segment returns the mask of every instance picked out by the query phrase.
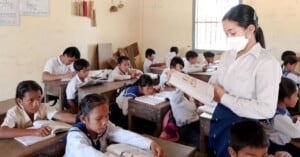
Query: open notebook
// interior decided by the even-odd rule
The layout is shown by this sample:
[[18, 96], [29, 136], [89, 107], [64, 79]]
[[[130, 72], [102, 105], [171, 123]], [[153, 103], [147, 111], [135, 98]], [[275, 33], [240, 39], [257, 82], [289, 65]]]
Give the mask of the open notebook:
[[28, 146], [34, 144], [38, 142], [43, 141], [55, 136], [56, 134], [64, 132], [67, 132], [72, 126], [66, 123], [62, 122], [47, 120], [38, 120], [40, 121], [36, 121], [33, 123], [33, 127], [29, 127], [28, 129], [35, 129], [40, 128], [43, 126], [48, 126], [52, 128], [51, 134], [47, 136], [43, 137], [37, 136], [29, 136], [15, 137], [14, 139], [26, 146]]
[[153, 153], [149, 150], [145, 150], [126, 144], [113, 144], [109, 146], [108, 145], [106, 154], [110, 157], [154, 157]]
[[144, 96], [136, 97], [135, 100], [141, 102], [152, 105], [154, 105], [167, 101], [167, 97], [165, 93], [163, 92], [159, 93], [157, 93], [153, 95]]

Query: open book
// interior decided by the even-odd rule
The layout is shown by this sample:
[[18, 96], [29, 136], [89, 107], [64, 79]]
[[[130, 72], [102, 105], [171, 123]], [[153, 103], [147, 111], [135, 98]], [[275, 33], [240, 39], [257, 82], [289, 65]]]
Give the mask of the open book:
[[157, 93], [153, 95], [144, 96], [136, 97], [135, 98], [136, 101], [142, 102], [147, 104], [154, 105], [167, 101], [167, 96], [163, 93], [165, 92], [160, 92], [162, 93]]
[[214, 93], [214, 89], [212, 85], [208, 84], [208, 83], [180, 72], [175, 71], [171, 76], [169, 83], [181, 90], [185, 93], [196, 99], [202, 103], [205, 104], [209, 104], [213, 101]]
[[110, 157], [154, 157], [153, 153], [149, 150], [145, 150], [126, 144], [113, 144], [109, 146], [108, 145], [106, 154]]
[[66, 123], [62, 122], [47, 120], [38, 120], [40, 121], [36, 121], [33, 123], [33, 127], [29, 127], [28, 129], [37, 129], [42, 127], [43, 126], [47, 126], [51, 127], [52, 130], [50, 135], [42, 137], [38, 136], [29, 136], [15, 137], [14, 139], [26, 146], [28, 146], [34, 144], [38, 142], [43, 141], [55, 136], [56, 134], [64, 132], [67, 132], [72, 126]]
[[106, 79], [100, 79], [102, 78], [97, 79], [93, 79], [89, 78], [90, 79], [86, 79], [88, 80], [84, 82], [80, 84], [79, 83], [79, 88], [89, 87], [92, 86], [101, 85], [106, 82], [111, 82]]

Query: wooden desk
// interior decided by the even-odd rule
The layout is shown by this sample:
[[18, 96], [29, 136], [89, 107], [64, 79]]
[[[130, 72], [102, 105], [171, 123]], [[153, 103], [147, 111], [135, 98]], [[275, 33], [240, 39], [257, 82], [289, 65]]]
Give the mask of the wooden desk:
[[163, 102], [156, 105], [151, 105], [141, 102], [137, 101], [133, 99], [130, 99], [128, 103], [128, 128], [129, 130], [133, 130], [134, 126], [133, 119], [133, 117], [136, 117], [144, 119], [155, 123], [156, 125], [156, 129], [154, 135], [155, 136], [159, 136], [162, 130], [162, 123], [164, 116], [169, 109], [170, 109], [170, 105], [169, 102]]
[[166, 67], [165, 65], [161, 66], [154, 66], [152, 67], [151, 65], [150, 69], [151, 73], [158, 74], [160, 75]]
[[207, 147], [208, 138], [209, 134], [210, 124], [210, 119], [206, 118], [200, 116], [199, 120], [200, 118], [200, 152], [202, 153], [206, 153]]
[[160, 145], [164, 152], [165, 157], [194, 157], [196, 149], [193, 147], [188, 146], [172, 142], [164, 140], [154, 137], [147, 135], [143, 135], [151, 139]]
[[126, 85], [132, 84], [138, 79], [129, 79], [131, 80], [118, 81], [112, 82], [108, 82], [101, 84], [103, 85], [96, 86], [92, 86], [83, 88], [79, 88], [78, 91], [78, 97], [79, 103], [86, 95], [94, 93], [100, 94], [116, 90]]
[[38, 156], [63, 156], [63, 155], [65, 151], [65, 145], [64, 143], [60, 143], [59, 140], [64, 137], [67, 133], [63, 133], [56, 136], [47, 140], [43, 141], [40, 142], [27, 147], [23, 145], [17, 141], [12, 138], [8, 139], [0, 139], [0, 152], [1, 156], [14, 157], [18, 156], [19, 157], [31, 156], [29, 157]]
[[59, 96], [59, 102], [58, 102], [60, 106], [59, 109], [62, 110], [64, 109], [64, 101], [66, 88], [69, 81], [62, 81], [59, 80], [55, 81], [43, 81], [44, 85], [44, 96], [45, 102], [49, 102], [48, 101], [47, 95], [49, 95], [48, 90], [49, 88], [53, 88], [54, 89], [59, 93], [58, 98]]
[[196, 73], [190, 73], [189, 75], [196, 78], [206, 82], [208, 82], [210, 78], [213, 74], [215, 72], [198, 72]]

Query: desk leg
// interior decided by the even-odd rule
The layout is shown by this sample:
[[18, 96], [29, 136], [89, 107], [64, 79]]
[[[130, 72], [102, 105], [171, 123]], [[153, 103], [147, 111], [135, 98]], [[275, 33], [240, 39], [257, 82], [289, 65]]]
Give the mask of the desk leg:
[[57, 105], [61, 105], [59, 107], [59, 109], [61, 112], [64, 108], [64, 99], [65, 95], [63, 94], [65, 93], [64, 90], [66, 90], [62, 87], [58, 87], [60, 88], [59, 91], [59, 104]]
[[154, 133], [155, 138], [156, 137], [159, 137], [162, 130], [162, 119], [159, 119], [158, 123], [157, 121], [156, 124], [156, 129]]
[[48, 87], [45, 83], [44, 88], [44, 103], [47, 103], [48, 102], [47, 89]]
[[132, 113], [128, 113], [128, 130], [131, 130], [132, 132], [133, 128], [133, 121], [132, 123], [133, 118], [131, 114]]

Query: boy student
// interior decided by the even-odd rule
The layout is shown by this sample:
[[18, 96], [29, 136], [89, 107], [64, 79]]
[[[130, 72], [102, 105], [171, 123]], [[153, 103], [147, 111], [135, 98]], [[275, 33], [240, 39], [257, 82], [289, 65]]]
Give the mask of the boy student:
[[139, 76], [144, 73], [137, 69], [129, 68], [131, 67], [129, 58], [126, 56], [120, 56], [117, 61], [118, 63], [118, 64], [115, 68], [111, 73], [109, 77], [109, 80], [114, 81], [126, 80], [139, 77]]
[[77, 97], [78, 86], [83, 83], [87, 81], [87, 78], [89, 74], [90, 69], [89, 68], [90, 65], [88, 61], [84, 59], [79, 59], [75, 61], [73, 65], [76, 72], [76, 74], [70, 81], [67, 86], [66, 91], [66, 98], [67, 102], [65, 102], [65, 107], [70, 110], [71, 113], [77, 113], [78, 111], [78, 95]]
[[257, 121], [247, 120], [235, 123], [232, 127], [230, 131], [230, 137], [228, 151], [231, 157], [285, 157], [292, 157], [289, 153], [281, 151], [275, 153], [275, 155], [268, 155], [269, 140], [262, 127]]
[[[48, 60], [44, 68], [42, 75], [42, 80], [44, 81], [48, 81], [66, 79], [71, 79], [75, 74], [72, 63], [76, 60], [80, 58], [80, 51], [75, 47], [69, 47], [64, 50], [63, 54], [57, 57], [54, 57]], [[55, 89], [50, 87], [47, 90], [49, 100], [55, 100], [59, 98], [57, 97], [59, 94]]]
[[74, 70], [72, 66], [72, 63], [76, 60], [80, 58], [80, 54], [79, 50], [75, 47], [69, 47], [64, 50], [63, 54], [58, 57], [55, 57], [48, 60], [44, 68], [44, 70], [42, 76], [43, 81], [59, 80], [62, 79], [67, 78], [71, 78], [75, 75]]
[[300, 76], [299, 76], [295, 73], [295, 69], [297, 64], [297, 60], [295, 56], [291, 55], [287, 56], [286, 55], [283, 59], [283, 76], [288, 78], [292, 80], [297, 84], [299, 85], [300, 83]]
[[183, 72], [184, 71], [186, 73], [192, 73], [206, 71], [207, 67], [207, 65], [203, 66], [199, 64], [197, 64], [198, 55], [195, 51], [191, 51], [191, 50], [187, 52], [184, 59], [183, 58], [184, 64]]
[[170, 63], [173, 57], [178, 56], [179, 49], [177, 48], [179, 47], [173, 46], [170, 48], [170, 52], [168, 52], [165, 58], [165, 62], [167, 68], [168, 67], [170, 66]]
[[150, 48], [148, 48], [145, 53], [145, 58], [143, 67], [144, 73], [150, 73], [151, 71], [150, 72], [150, 67], [151, 65], [156, 63], [155, 59], [154, 61], [155, 57], [155, 53], [156, 54], [154, 50]]
[[210, 51], [207, 51], [203, 53], [203, 55], [205, 59], [206, 63], [204, 64], [211, 65], [209, 64], [214, 64], [214, 58], [215, 54]]
[[34, 121], [39, 120], [44, 120], [48, 119], [49, 120], [53, 119], [63, 121], [69, 123], [75, 123], [75, 116], [76, 115], [72, 114], [54, 110], [56, 109], [51, 108], [47, 105], [41, 103], [42, 93], [42, 89], [35, 81], [30, 80], [26, 81], [23, 81], [19, 83], [16, 89], [16, 96], [15, 100], [17, 105], [11, 108], [7, 111], [6, 116], [1, 126], [0, 131], [0, 138], [11, 138], [21, 136], [26, 136], [30, 135], [35, 136], [48, 136], [51, 132], [51, 128], [47, 126], [44, 126], [38, 129], [26, 129], [27, 127], [31, 127]]
[[[188, 100], [184, 95], [184, 93], [180, 90], [176, 88], [177, 89], [167, 92], [166, 97], [170, 100], [171, 110], [173, 114], [176, 124], [180, 138], [180, 140], [188, 143], [191, 144], [197, 148], [199, 148], [199, 142], [200, 136], [199, 131], [200, 127], [199, 122], [199, 117], [197, 113], [196, 105]], [[173, 71], [182, 71], [184, 64], [183, 60], [179, 57], [175, 57], [171, 60], [170, 67], [171, 68], [166, 68], [162, 73], [160, 77], [160, 84], [161, 88], [164, 88], [173, 87], [168, 83], [168, 79]]]
[[264, 123], [265, 130], [269, 137], [271, 144], [269, 148], [269, 153], [273, 153], [277, 151], [286, 151], [295, 156], [300, 156], [300, 149], [290, 143], [291, 138], [300, 138], [300, 127], [299, 114], [292, 117], [287, 108], [288, 107], [294, 108], [298, 99], [298, 88], [295, 83], [290, 79], [282, 77], [279, 87], [278, 102], [276, 111], [275, 115], [268, 123]]
[[[80, 118], [81, 122], [76, 123], [73, 128], [70, 129], [67, 136], [67, 141], [65, 153], [64, 157], [80, 157], [84, 156], [99, 157], [108, 157], [111, 155], [103, 153], [106, 149], [108, 140], [119, 143], [123, 143], [131, 145], [138, 147], [142, 149], [151, 150], [155, 157], [163, 157], [163, 152], [159, 145], [153, 141], [149, 139], [135, 133], [128, 131], [116, 126], [109, 121], [109, 111], [108, 100], [104, 96], [96, 94], [91, 94], [84, 97], [80, 105]], [[126, 154], [121, 154], [122, 156]]]

